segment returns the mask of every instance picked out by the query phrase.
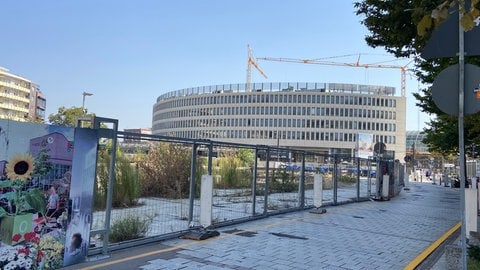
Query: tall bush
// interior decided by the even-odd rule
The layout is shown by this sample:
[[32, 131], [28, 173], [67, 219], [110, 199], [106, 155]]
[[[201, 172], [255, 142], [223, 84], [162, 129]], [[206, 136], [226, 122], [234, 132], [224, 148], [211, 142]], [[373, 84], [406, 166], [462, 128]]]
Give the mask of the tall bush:
[[[115, 174], [113, 190], [112, 205], [114, 207], [125, 207], [137, 205], [140, 192], [139, 185], [139, 171], [135, 164], [118, 149], [117, 148], [115, 166]], [[94, 189], [95, 195], [95, 199], [94, 203], [96, 209], [100, 209], [105, 208], [108, 189], [109, 176], [110, 156], [111, 147], [107, 146], [106, 149], [99, 151], [97, 163], [97, 171], [96, 184]]]
[[247, 154], [249, 154], [248, 150], [243, 150], [241, 149], [234, 154], [224, 154], [224, 156], [218, 159], [216, 163], [217, 166], [216, 173], [221, 176], [220, 185], [226, 188], [239, 188], [249, 186], [250, 182], [252, 178], [251, 168], [250, 166], [253, 162], [252, 157]]
[[151, 146], [147, 154], [143, 157], [141, 162], [139, 162], [139, 166], [142, 177], [140, 184], [142, 196], [157, 196], [169, 198], [181, 198], [188, 197], [189, 191], [189, 182], [191, 158], [191, 149], [183, 145], [172, 143], [166, 143], [162, 142]]

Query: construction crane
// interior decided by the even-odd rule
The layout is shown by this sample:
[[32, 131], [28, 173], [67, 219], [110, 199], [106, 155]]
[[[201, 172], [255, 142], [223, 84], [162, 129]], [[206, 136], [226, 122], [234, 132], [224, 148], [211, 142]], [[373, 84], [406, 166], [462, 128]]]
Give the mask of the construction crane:
[[343, 63], [339, 62], [323, 61], [312, 59], [306, 59], [284, 58], [273, 58], [269, 57], [257, 58], [257, 60], [272, 61], [283, 62], [287, 62], [307, 64], [316, 64], [323, 65], [340, 66], [356, 67], [371, 68], [376, 68], [397, 69], [401, 69], [401, 94], [403, 98], [405, 96], [406, 82], [406, 75], [407, 67], [413, 60], [403, 66], [392, 65], [372, 64], [360, 64], [360, 54], [356, 63]]
[[262, 70], [259, 66], [254, 56], [249, 44], [247, 44], [248, 59], [247, 64], [247, 75], [246, 88], [246, 92], [250, 92], [251, 90], [251, 66], [253, 65], [259, 72], [262, 75], [266, 78], [268, 78], [267, 76]]

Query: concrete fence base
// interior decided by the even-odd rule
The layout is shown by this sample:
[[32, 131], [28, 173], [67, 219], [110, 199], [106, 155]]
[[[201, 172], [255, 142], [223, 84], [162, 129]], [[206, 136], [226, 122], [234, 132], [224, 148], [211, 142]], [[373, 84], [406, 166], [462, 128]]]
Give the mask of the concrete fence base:
[[456, 245], [448, 245], [445, 247], [446, 261], [446, 269], [449, 270], [461, 270], [462, 268], [462, 250], [460, 246]]

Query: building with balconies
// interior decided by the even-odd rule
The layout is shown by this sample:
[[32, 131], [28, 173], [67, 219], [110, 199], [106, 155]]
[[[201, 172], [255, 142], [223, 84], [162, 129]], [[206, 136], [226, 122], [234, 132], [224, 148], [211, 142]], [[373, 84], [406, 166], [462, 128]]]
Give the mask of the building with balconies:
[[45, 98], [39, 89], [39, 86], [28, 79], [11, 73], [6, 68], [0, 67], [0, 119], [6, 119], [20, 121], [28, 121], [45, 120], [46, 101]]

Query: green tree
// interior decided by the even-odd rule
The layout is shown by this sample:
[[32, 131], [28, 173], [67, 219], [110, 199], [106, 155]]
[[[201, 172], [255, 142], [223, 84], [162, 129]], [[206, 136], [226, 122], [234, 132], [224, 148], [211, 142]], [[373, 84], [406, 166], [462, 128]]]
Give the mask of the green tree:
[[[410, 57], [419, 55], [428, 41], [432, 33], [445, 17], [445, 10], [456, 0], [417, 0], [411, 1], [381, 0], [366, 0], [355, 2], [356, 14], [364, 17], [362, 22], [370, 32], [365, 39], [366, 43], [372, 47], [384, 47], [387, 52], [391, 53], [396, 57]], [[433, 101], [430, 87], [422, 89], [419, 93], [413, 94], [417, 101], [416, 105], [425, 113], [435, 116], [424, 131], [427, 135], [425, 141], [431, 150], [445, 154], [458, 152], [458, 127], [456, 117], [449, 116], [440, 111]], [[449, 66], [458, 63], [458, 57], [427, 60], [416, 58], [415, 65], [415, 73], [421, 82], [427, 85], [431, 85], [440, 72]], [[480, 132], [474, 124], [480, 122], [480, 113], [465, 118], [465, 144], [468, 149], [476, 149], [471, 145], [479, 142]], [[480, 57], [470, 57], [466, 56], [465, 62], [480, 65]], [[479, 6], [478, 0], [475, 0], [473, 8], [469, 7], [468, 12], [476, 13], [475, 8]]]
[[91, 113], [87, 113], [87, 110], [80, 107], [76, 107], [66, 108], [62, 106], [62, 107], [58, 108], [58, 112], [55, 114], [50, 114], [48, 118], [49, 122], [50, 123], [54, 125], [67, 126], [75, 127], [76, 125], [76, 119], [80, 117], [88, 117], [95, 116], [95, 114]]

